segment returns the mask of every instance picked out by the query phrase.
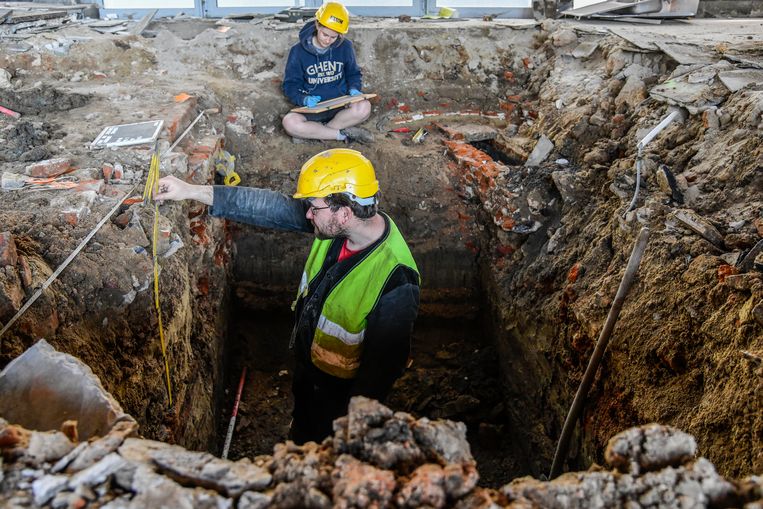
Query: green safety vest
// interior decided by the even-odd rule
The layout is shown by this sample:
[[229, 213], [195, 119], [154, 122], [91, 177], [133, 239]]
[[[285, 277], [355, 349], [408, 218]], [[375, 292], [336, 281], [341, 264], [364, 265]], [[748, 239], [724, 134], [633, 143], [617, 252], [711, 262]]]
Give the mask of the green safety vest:
[[[347, 274], [341, 280], [329, 293], [323, 305], [311, 346], [311, 359], [314, 365], [324, 372], [343, 379], [354, 378], [359, 368], [368, 315], [375, 306], [389, 277], [398, 266], [403, 265], [419, 272], [406, 243], [393, 221], [389, 219], [390, 227], [386, 237], [369, 253], [358, 254], [365, 258]], [[318, 275], [324, 263], [332, 241], [315, 239], [305, 266], [297, 298], [306, 298], [310, 283]]]

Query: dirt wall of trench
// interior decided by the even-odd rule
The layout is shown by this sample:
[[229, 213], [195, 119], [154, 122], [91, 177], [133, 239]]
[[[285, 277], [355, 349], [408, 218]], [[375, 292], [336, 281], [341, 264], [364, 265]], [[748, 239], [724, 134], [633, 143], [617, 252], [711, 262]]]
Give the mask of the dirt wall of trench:
[[[525, 431], [524, 448], [536, 454], [528, 467], [534, 474], [547, 473], [563, 420], [605, 320], [640, 227], [650, 227], [651, 237], [636, 281], [629, 294], [571, 446], [570, 466], [582, 468], [600, 460], [606, 434], [628, 426], [652, 421], [668, 423], [697, 435], [700, 449], [728, 476], [761, 471], [761, 328], [761, 269], [740, 270], [737, 261], [761, 240], [763, 157], [760, 141], [760, 92], [754, 88], [733, 93], [719, 86], [716, 73], [727, 67], [709, 43], [697, 45], [709, 56], [704, 63], [681, 66], [661, 52], [636, 47], [621, 38], [598, 38], [597, 51], [586, 58], [571, 57], [571, 49], [586, 41], [586, 28], [573, 33], [549, 23], [540, 35], [535, 74], [527, 81], [526, 98], [537, 100], [537, 122], [520, 127], [519, 134], [533, 138], [545, 134], [555, 143], [554, 156], [570, 161], [545, 164], [533, 172], [511, 168], [493, 190], [483, 193], [482, 213], [496, 212], [489, 200], [502, 196], [499, 183], [512, 183], [509, 205], [533, 198], [521, 185], [534, 185], [549, 198], [534, 216], [543, 226], [527, 236], [496, 225], [483, 245], [482, 272], [485, 286], [494, 297], [493, 312], [513, 423], [534, 422], [536, 426]], [[703, 89], [688, 101], [668, 100], [692, 110], [685, 123], [669, 126], [648, 149], [641, 192], [634, 211], [624, 214], [632, 197], [636, 143], [669, 112], [665, 99], [655, 92], [665, 81], [677, 88], [700, 82]], [[675, 218], [688, 208], [718, 231], [717, 237], [701, 236]], [[680, 182], [680, 198], [662, 183], [658, 165], [665, 164]], [[745, 45], [732, 46], [743, 52]]]

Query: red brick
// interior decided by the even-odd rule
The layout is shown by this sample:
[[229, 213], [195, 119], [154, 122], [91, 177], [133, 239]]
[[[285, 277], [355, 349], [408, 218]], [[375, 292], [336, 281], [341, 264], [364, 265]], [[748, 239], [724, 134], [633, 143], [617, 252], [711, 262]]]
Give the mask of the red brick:
[[181, 103], [174, 103], [167, 108], [165, 112], [165, 124], [168, 134], [169, 141], [174, 142], [175, 140], [197, 116], [196, 110], [197, 106], [197, 97], [193, 97]]
[[15, 266], [18, 259], [15, 241], [12, 234], [9, 232], [2, 232], [0, 235], [0, 267], [7, 266]]
[[33, 177], [43, 177], [41, 178], [55, 177], [66, 173], [72, 169], [71, 160], [67, 158], [56, 158], [35, 163], [30, 165], [25, 168], [25, 173]]

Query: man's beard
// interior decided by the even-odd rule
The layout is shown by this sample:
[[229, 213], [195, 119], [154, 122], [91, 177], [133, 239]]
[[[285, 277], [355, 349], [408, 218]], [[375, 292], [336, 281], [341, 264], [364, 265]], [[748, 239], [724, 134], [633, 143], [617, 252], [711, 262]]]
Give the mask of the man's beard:
[[333, 217], [323, 228], [319, 228], [313, 221], [314, 226], [315, 236], [320, 240], [327, 240], [337, 238], [345, 238], [348, 236], [346, 230], [343, 226], [339, 225], [337, 220]]

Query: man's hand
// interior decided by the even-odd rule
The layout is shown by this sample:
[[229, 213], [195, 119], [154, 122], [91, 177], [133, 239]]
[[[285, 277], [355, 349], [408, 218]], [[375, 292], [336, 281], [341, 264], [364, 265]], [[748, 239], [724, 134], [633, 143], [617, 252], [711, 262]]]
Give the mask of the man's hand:
[[207, 205], [213, 205], [213, 190], [212, 186], [204, 185], [195, 185], [187, 183], [173, 176], [167, 176], [160, 179], [158, 183], [158, 193], [153, 197], [157, 201], [169, 200], [178, 201], [188, 199], [193, 199], [201, 202]]
[[315, 107], [321, 100], [321, 96], [309, 95], [311, 96], [306, 96], [303, 100], [303, 104], [308, 107], [311, 108]]
[[360, 95], [363, 93], [359, 90], [354, 88], [351, 88], [349, 91], [349, 95], [351, 96], [355, 96]]

